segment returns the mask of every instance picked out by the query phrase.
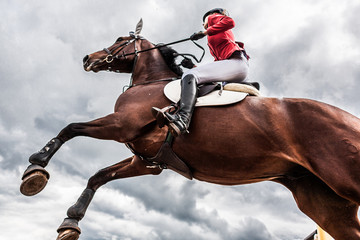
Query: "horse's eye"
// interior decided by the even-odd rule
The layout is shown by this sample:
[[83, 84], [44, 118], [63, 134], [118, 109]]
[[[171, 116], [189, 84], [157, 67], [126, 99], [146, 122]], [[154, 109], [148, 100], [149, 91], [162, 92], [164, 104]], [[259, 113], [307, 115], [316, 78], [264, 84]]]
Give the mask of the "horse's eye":
[[122, 37], [120, 37], [115, 41], [118, 42], [119, 42], [123, 40]]

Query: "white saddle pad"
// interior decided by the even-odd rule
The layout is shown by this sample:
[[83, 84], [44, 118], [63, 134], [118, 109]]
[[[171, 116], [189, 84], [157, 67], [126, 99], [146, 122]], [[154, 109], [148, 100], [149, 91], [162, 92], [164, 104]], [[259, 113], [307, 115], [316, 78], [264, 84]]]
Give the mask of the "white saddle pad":
[[[248, 93], [240, 92], [231, 90], [230, 92], [228, 89], [227, 91], [225, 87], [220, 96], [219, 94], [220, 90], [217, 90], [206, 95], [201, 97], [197, 98], [197, 102], [195, 106], [211, 106], [226, 105], [234, 103], [239, 102], [244, 99], [247, 95], [250, 95]], [[176, 103], [180, 100], [181, 90], [181, 80], [176, 80], [167, 84], [164, 89], [164, 93], [167, 98], [173, 102]], [[242, 84], [237, 84], [240, 85], [244, 85]]]

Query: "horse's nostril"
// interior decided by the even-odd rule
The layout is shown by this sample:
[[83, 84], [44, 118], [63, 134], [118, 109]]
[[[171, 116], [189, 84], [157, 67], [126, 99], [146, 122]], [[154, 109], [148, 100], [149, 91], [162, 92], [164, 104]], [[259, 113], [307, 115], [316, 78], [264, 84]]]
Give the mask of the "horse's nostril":
[[87, 54], [83, 59], [83, 63], [86, 63], [89, 58], [89, 56]]

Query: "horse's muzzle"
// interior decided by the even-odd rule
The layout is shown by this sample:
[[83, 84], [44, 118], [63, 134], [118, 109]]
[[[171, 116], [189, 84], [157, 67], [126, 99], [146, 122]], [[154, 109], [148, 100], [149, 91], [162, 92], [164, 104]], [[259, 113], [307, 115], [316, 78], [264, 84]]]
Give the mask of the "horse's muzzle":
[[89, 59], [89, 55], [86, 55], [83, 59], [83, 64], [85, 64], [88, 60]]
[[85, 71], [90, 71], [92, 67], [93, 64], [89, 64], [89, 57], [90, 59], [89, 55], [86, 55], [83, 59], [83, 66]]

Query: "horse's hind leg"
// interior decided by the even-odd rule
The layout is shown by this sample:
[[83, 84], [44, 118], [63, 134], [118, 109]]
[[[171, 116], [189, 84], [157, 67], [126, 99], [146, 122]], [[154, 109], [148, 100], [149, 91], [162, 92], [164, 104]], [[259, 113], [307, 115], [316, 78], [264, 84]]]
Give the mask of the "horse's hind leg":
[[[304, 157], [303, 161], [303, 166], [317, 176], [339, 195], [359, 205], [360, 205], [360, 180], [359, 176], [360, 170], [360, 143], [359, 145], [360, 130], [356, 130], [356, 125], [354, 128], [340, 124], [336, 128], [331, 125], [327, 127], [325, 123], [321, 123], [319, 134], [315, 134], [313, 140], [307, 139], [303, 144], [311, 144], [311, 146], [305, 145], [302, 153]], [[332, 119], [331, 121], [336, 121], [336, 119]]]
[[313, 175], [308, 176], [296, 179], [282, 179], [277, 182], [279, 182], [291, 190], [299, 208], [308, 216], [312, 219], [322, 228], [337, 240], [351, 240], [360, 239], [360, 224], [357, 215], [358, 205], [350, 201], [339, 196], [323, 182], [320, 179]]
[[30, 156], [29, 161], [31, 164], [26, 170], [23, 175], [23, 183], [21, 184], [20, 191], [25, 195], [29, 196], [34, 195], [41, 191], [45, 186], [49, 177], [49, 175], [45, 169], [51, 158], [64, 143], [77, 136], [86, 136], [101, 139], [121, 141], [122, 140], [126, 140], [127, 135], [134, 133], [129, 128], [127, 132], [121, 131], [122, 127], [119, 113], [114, 113], [104, 117], [89, 122], [81, 123], [72, 123], [65, 127], [58, 135], [58, 136], [50, 140], [40, 151], [35, 153]]
[[58, 229], [59, 235], [57, 239], [60, 240], [76, 240], [80, 233], [80, 229], [78, 226], [78, 222], [83, 218], [88, 207], [97, 189], [106, 183], [113, 180], [121, 178], [125, 178], [149, 174], [160, 174], [162, 170], [158, 168], [148, 168], [146, 163], [138, 157], [136, 156], [126, 159], [121, 162], [111, 166], [103, 169], [99, 171], [93, 176], [89, 179], [88, 184], [86, 188], [81, 195], [75, 204], [68, 209], [67, 214], [68, 218], [65, 218], [63, 222]]

